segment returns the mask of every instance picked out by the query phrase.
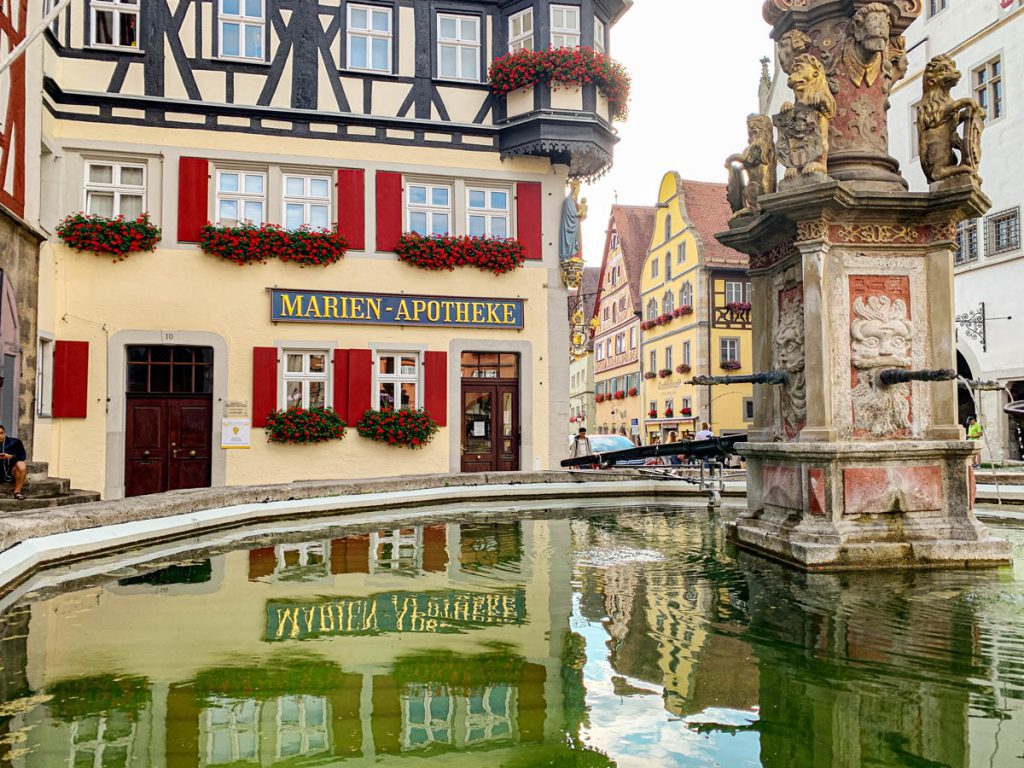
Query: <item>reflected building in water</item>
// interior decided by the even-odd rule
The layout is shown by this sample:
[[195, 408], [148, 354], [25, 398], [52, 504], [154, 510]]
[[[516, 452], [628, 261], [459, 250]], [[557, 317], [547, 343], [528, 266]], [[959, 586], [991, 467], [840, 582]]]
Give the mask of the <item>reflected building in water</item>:
[[275, 765], [301, 759], [304, 764], [373, 764], [382, 757], [467, 752], [467, 766], [480, 764], [469, 755], [483, 748], [511, 756], [554, 749], [565, 742], [566, 649], [571, 598], [568, 522], [416, 526], [232, 552], [189, 563], [179, 563], [33, 603], [29, 609], [8, 616], [6, 627], [28, 641], [4, 642], [4, 653], [22, 653], [23, 681], [8, 679], [7, 699], [42, 692], [50, 699], [8, 721], [31, 748], [9, 764], [31, 768], [62, 765], [113, 768], [162, 766]]

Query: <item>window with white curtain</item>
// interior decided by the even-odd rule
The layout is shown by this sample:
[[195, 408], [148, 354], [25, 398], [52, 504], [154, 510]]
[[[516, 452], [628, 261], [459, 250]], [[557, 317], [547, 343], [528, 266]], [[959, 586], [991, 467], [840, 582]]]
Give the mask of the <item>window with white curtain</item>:
[[112, 218], [118, 216], [134, 220], [145, 211], [146, 199], [146, 168], [143, 164], [102, 161], [87, 161], [85, 165], [85, 213]]
[[481, 52], [480, 33], [480, 17], [449, 14], [438, 14], [438, 73], [441, 78], [479, 81]]
[[329, 229], [331, 222], [330, 218], [331, 202], [331, 179], [327, 176], [313, 176], [285, 174], [283, 178], [284, 192], [283, 204], [284, 222], [285, 229], [294, 230], [304, 226], [314, 229]]

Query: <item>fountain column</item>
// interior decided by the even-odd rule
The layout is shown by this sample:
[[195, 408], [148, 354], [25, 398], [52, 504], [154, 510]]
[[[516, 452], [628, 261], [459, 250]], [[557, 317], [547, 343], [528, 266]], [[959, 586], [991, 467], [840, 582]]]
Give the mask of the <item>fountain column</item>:
[[[921, 12], [921, 0], [768, 0], [764, 8], [793, 97], [777, 116], [748, 119], [751, 143], [745, 153], [731, 158], [730, 200], [736, 214], [718, 240], [750, 257], [758, 370], [785, 371], [787, 383], [759, 391], [751, 442], [739, 447], [748, 460], [748, 512], [731, 527], [730, 535], [741, 546], [807, 569], [943, 566], [949, 564], [995, 565], [1010, 562], [1010, 545], [992, 538], [974, 516], [970, 459], [974, 450], [956, 422], [956, 384], [943, 378], [955, 371], [953, 263], [957, 224], [990, 208], [977, 176], [982, 124], [975, 104], [948, 96], [960, 76], [950, 58], [936, 57], [925, 72], [921, 115], [921, 158], [932, 187], [925, 193], [911, 193], [888, 149], [888, 92], [907, 72], [904, 31]], [[776, 159], [786, 171], [776, 184]]]

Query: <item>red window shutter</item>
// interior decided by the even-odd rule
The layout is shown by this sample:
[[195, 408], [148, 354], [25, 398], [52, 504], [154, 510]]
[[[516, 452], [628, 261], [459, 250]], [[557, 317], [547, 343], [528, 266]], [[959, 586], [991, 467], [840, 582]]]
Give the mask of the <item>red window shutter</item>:
[[348, 403], [350, 350], [344, 349], [334, 350], [333, 357], [333, 409], [346, 423], [350, 427], [354, 427], [353, 423], [349, 422]]
[[424, 408], [440, 426], [447, 426], [447, 352], [426, 352], [424, 360], [425, 373], [424, 378]]
[[525, 250], [525, 258], [529, 260], [541, 260], [543, 256], [542, 211], [542, 187], [540, 183], [518, 183], [517, 188], [517, 238]]
[[179, 161], [178, 220], [178, 242], [199, 242], [202, 228], [208, 221], [208, 193], [209, 161], [201, 158], [181, 157]]
[[356, 425], [361, 420], [364, 413], [372, 407], [372, 384], [373, 362], [371, 350], [353, 349], [348, 351], [349, 364], [348, 373], [348, 411], [347, 424]]
[[277, 565], [276, 549], [273, 547], [250, 550], [249, 555], [249, 580], [254, 580], [272, 575], [276, 569]]
[[394, 251], [402, 235], [403, 223], [402, 177], [400, 173], [384, 172], [377, 172], [376, 179], [376, 249], [380, 252], [387, 252]]
[[351, 250], [365, 250], [365, 171], [361, 169], [338, 169], [338, 232], [345, 237]]
[[268, 422], [267, 418], [270, 413], [278, 409], [278, 393], [277, 389], [278, 369], [278, 351], [276, 347], [254, 347], [253, 352], [253, 398], [252, 427], [266, 427]]
[[87, 414], [89, 342], [80, 341], [69, 341], [57, 340], [54, 344], [52, 407], [52, 416], [56, 418], [86, 418]]

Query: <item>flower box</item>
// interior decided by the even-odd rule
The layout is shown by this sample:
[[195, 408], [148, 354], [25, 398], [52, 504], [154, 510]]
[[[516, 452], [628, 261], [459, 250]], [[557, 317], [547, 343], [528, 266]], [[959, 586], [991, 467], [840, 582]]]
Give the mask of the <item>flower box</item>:
[[306, 409], [297, 408], [274, 411], [268, 416], [266, 430], [269, 442], [287, 444], [312, 444], [344, 439], [346, 431], [346, 423], [331, 408], [316, 408]]
[[669, 408], [664, 411], [664, 414], [665, 418], [673, 418], [674, 416], [674, 410], [670, 408]]
[[134, 252], [154, 251], [161, 238], [161, 230], [151, 223], [147, 212], [132, 220], [127, 220], [122, 216], [111, 218], [77, 213], [66, 216], [56, 228], [57, 235], [66, 245], [80, 252], [88, 251], [113, 255], [116, 261], [121, 261]]
[[412, 449], [421, 448], [430, 442], [439, 429], [438, 425], [425, 410], [366, 410], [357, 426], [357, 432], [361, 437], [394, 446], [402, 446]]
[[271, 259], [300, 264], [302, 266], [328, 266], [343, 259], [348, 250], [348, 243], [344, 236], [334, 230], [316, 230], [305, 227], [295, 230], [287, 230], [275, 224], [265, 224], [258, 226], [247, 224], [231, 227], [208, 224], [201, 229], [199, 248], [207, 254], [220, 257], [237, 265], [264, 263]]
[[686, 407], [681, 409], [681, 414], [685, 416], [689, 416], [692, 415], [692, 408]]
[[658, 371], [658, 376], [663, 379], [668, 377], [672, 375], [671, 369], [662, 369]]
[[634, 387], [628, 390], [628, 396], [631, 397], [637, 397], [639, 394], [638, 388]]
[[684, 305], [676, 308], [673, 312], [673, 316], [677, 318], [693, 314], [693, 310], [692, 306], [688, 305]]
[[626, 396], [626, 395], [625, 391], [620, 390], [615, 392], [614, 397], [615, 400], [624, 400]]
[[594, 399], [596, 403], [601, 403], [605, 400], [605, 396], [602, 394], [595, 394]]
[[737, 361], [723, 361], [720, 367], [724, 370], [731, 371], [735, 371], [740, 370], [742, 366], [741, 362]]
[[657, 373], [650, 371], [644, 373], [644, 379], [647, 380], [651, 380], [657, 377]]
[[651, 328], [653, 324], [651, 322], [647, 321], [642, 321], [640, 325], [641, 329], [641, 330], [645, 331], [650, 329]]
[[525, 250], [521, 243], [514, 239], [446, 235], [424, 236], [414, 233], [405, 233], [395, 249], [400, 261], [424, 269], [437, 271], [444, 270], [453, 271], [456, 267], [471, 266], [498, 275], [513, 271], [521, 267], [525, 259]]
[[651, 410], [649, 411], [648, 412], [648, 417], [653, 419], [658, 417], [658, 412], [655, 410]]
[[[624, 120], [627, 116], [630, 87], [630, 79], [622, 65], [607, 56], [588, 47], [561, 47], [535, 51], [522, 49], [497, 58], [491, 64], [488, 80], [492, 92], [499, 96], [508, 95], [541, 82], [550, 82], [553, 91], [567, 88], [571, 93], [562, 99], [554, 98], [553, 102], [558, 109], [564, 103], [566, 108], [582, 108], [582, 96], [579, 97], [579, 107], [575, 95], [571, 92], [587, 84], [593, 84], [607, 99], [609, 117], [614, 120]], [[522, 99], [514, 98], [516, 109], [520, 108]]]
[[677, 373], [682, 374], [689, 374], [691, 371], [691, 366], [686, 364], [680, 364], [675, 369]]

